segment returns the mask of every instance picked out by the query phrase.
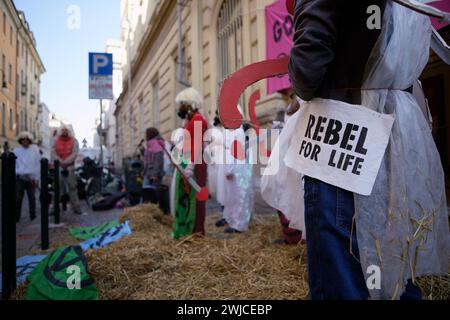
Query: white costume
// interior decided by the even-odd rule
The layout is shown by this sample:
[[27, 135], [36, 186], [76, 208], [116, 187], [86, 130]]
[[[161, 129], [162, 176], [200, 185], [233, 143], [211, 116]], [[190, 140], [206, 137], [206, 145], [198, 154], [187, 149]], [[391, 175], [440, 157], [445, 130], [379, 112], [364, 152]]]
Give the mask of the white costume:
[[211, 162], [208, 166], [208, 188], [210, 192], [216, 199], [220, 204], [224, 205], [225, 189], [224, 156], [225, 145], [224, 142], [224, 127], [215, 127], [212, 129], [211, 142], [207, 147], [211, 155]]
[[233, 141], [238, 140], [244, 147], [245, 143], [245, 134], [243, 128], [233, 130], [226, 130], [226, 164], [223, 166], [225, 175], [232, 174], [233, 178], [230, 180], [225, 178], [225, 184], [224, 211], [223, 215], [230, 227], [242, 232], [247, 230], [253, 212], [254, 206], [253, 173], [253, 166], [248, 151], [246, 154], [246, 160], [238, 160], [233, 157], [232, 153]]
[[[282, 212], [290, 222], [289, 227], [303, 232], [303, 239], [306, 235], [304, 213], [304, 209], [303, 186], [301, 174], [285, 165], [283, 158], [289, 147], [291, 139], [296, 132], [296, 125], [299, 113], [298, 112], [288, 118], [280, 135], [273, 149], [267, 166], [261, 180], [261, 195], [268, 205]], [[273, 174], [269, 174], [269, 171], [278, 166], [278, 171]]]

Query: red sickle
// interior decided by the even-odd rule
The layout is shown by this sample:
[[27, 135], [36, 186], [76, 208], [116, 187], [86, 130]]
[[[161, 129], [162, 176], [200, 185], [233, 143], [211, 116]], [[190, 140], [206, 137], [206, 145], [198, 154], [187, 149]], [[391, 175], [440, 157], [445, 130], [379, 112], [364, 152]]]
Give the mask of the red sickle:
[[256, 107], [256, 103], [260, 98], [261, 97], [260, 90], [256, 90], [258, 91], [253, 92], [251, 96], [250, 95], [249, 106], [249, 114], [251, 122], [255, 129], [257, 136], [259, 136], [260, 132], [260, 126], [259, 122], [257, 118], [255, 109]]
[[242, 145], [238, 140], [234, 140], [231, 146], [231, 153], [233, 157], [239, 160], [245, 160], [246, 156], [245, 155], [245, 151]]
[[[257, 100], [261, 99], [260, 98], [260, 91], [258, 90], [254, 92], [253, 92], [250, 98], [249, 103], [249, 110], [251, 122], [256, 131], [256, 132], [259, 137], [259, 130], [260, 126], [257, 118], [256, 115], [255, 109]], [[239, 160], [245, 160], [246, 157], [244, 148], [240, 142], [236, 140], [234, 140], [231, 147], [231, 153], [233, 157]]]
[[[250, 97], [249, 104], [249, 113], [252, 125], [254, 126], [257, 136], [261, 135], [260, 134], [260, 125], [258, 119], [256, 115], [256, 103], [260, 98], [260, 90], [256, 90]], [[264, 141], [263, 141], [259, 143], [259, 147], [260, 153], [267, 157], [270, 157], [270, 151], [265, 148]]]
[[288, 74], [288, 68], [289, 56], [277, 59], [267, 60], [252, 64], [244, 67], [233, 74], [225, 80], [221, 88], [219, 99], [219, 116], [225, 128], [232, 129], [238, 129], [242, 124], [243, 118], [237, 107], [239, 98], [244, 91], [253, 84], [260, 80], [276, 76]]
[[168, 152], [163, 144], [164, 143], [163, 141], [159, 141], [159, 143], [164, 151], [168, 157], [173, 166], [177, 169], [183, 178], [183, 180], [188, 182], [196, 191], [196, 197], [197, 201], [202, 202], [207, 201], [209, 198], [209, 192], [207, 188], [208, 187], [201, 187], [191, 178], [187, 178], [184, 173], [184, 170], [172, 159], [172, 155]]

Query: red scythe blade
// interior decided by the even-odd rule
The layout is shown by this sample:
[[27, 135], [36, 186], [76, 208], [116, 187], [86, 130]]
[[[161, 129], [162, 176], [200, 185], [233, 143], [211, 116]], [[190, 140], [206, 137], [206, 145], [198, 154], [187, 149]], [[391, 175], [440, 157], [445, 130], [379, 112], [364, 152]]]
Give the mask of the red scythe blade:
[[289, 57], [283, 57], [283, 58], [261, 61], [244, 67], [233, 74], [225, 80], [221, 88], [219, 99], [219, 116], [225, 128], [232, 129], [237, 129], [242, 125], [243, 119], [237, 107], [239, 98], [246, 88], [247, 88], [258, 81], [271, 77], [287, 74]]

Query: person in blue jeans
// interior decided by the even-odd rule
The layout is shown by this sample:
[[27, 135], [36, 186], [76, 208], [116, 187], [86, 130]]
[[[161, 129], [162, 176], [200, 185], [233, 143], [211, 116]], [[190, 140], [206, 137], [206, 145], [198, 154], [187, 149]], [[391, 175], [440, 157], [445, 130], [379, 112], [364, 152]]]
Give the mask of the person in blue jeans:
[[[307, 231], [307, 245], [310, 295], [312, 299], [346, 299], [350, 300], [369, 299], [369, 294], [359, 260], [359, 253], [355, 228], [353, 224], [354, 208], [354, 200], [353, 193], [331, 185], [310, 177], [304, 177], [305, 220]], [[401, 298], [407, 300], [421, 300], [421, 290], [409, 281]]]
[[[363, 197], [311, 177], [304, 177], [305, 222], [306, 226], [310, 294], [312, 299], [357, 299], [380, 298], [421, 299], [421, 292], [409, 278], [409, 265], [416, 251], [417, 274], [440, 274], [448, 271], [448, 249], [445, 240], [448, 236], [448, 221], [446, 217], [445, 191], [439, 157], [429, 132], [420, 130], [423, 120], [414, 105], [409, 86], [415, 81], [426, 63], [428, 20], [398, 5], [386, 0], [297, 0], [295, 5], [294, 24], [294, 43], [289, 64], [289, 74], [295, 94], [302, 100], [309, 101], [318, 98], [342, 101], [350, 104], [363, 105], [379, 112], [395, 113], [396, 117], [389, 146], [374, 187], [371, 197]], [[369, 236], [372, 229], [380, 239], [382, 253], [388, 262], [388, 268], [383, 271], [383, 292], [374, 292], [366, 283], [367, 270], [363, 270], [364, 263], [382, 260], [375, 255], [375, 241]], [[415, 171], [410, 169], [416, 164], [406, 158], [402, 167], [409, 166], [405, 172], [394, 158], [403, 158], [405, 153], [416, 140], [424, 142], [416, 152], [419, 165], [436, 171], [421, 171], [425, 178], [418, 177], [414, 180], [407, 180]], [[421, 244], [414, 243], [419, 213], [423, 213], [414, 202], [418, 197], [426, 211], [435, 213], [432, 228], [422, 230], [425, 235]], [[414, 26], [421, 50], [408, 50], [408, 46], [413, 46], [412, 41], [406, 42], [405, 25]], [[380, 8], [380, 17], [384, 24], [379, 27], [369, 27], [369, 8]], [[382, 59], [388, 57], [395, 58], [402, 51], [414, 54], [406, 55], [411, 61], [400, 60], [393, 63]], [[435, 196], [427, 197], [426, 188], [433, 188]], [[388, 215], [390, 208], [400, 205], [404, 207]], [[411, 117], [409, 123], [400, 117], [406, 114]], [[432, 250], [418, 250], [423, 243]], [[400, 108], [399, 104], [408, 106], [409, 113]], [[399, 199], [404, 189], [409, 197]], [[396, 43], [390, 43], [395, 34]], [[402, 264], [401, 258], [410, 260]], [[409, 250], [403, 257], [405, 247]], [[393, 278], [395, 283], [385, 280]], [[394, 46], [401, 42], [401, 48]], [[355, 206], [359, 211], [355, 216]], [[365, 88], [366, 83], [373, 86]]]

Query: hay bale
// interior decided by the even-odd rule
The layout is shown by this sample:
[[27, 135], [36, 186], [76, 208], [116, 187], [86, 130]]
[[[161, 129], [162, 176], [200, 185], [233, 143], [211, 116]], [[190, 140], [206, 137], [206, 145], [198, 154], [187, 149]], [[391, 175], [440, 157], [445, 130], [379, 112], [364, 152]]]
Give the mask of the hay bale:
[[158, 206], [153, 204], [146, 204], [144, 205], [128, 208], [123, 213], [119, 218], [119, 223], [123, 223], [129, 220], [131, 228], [133, 232], [146, 231], [152, 231], [156, 224], [162, 224], [170, 228], [172, 224], [172, 219], [170, 216], [164, 215]]
[[270, 243], [279, 236], [279, 221], [274, 217], [254, 222], [247, 233], [236, 235], [225, 236], [222, 229], [218, 229], [212, 226], [219, 216], [207, 216], [207, 227], [208, 233], [206, 237], [193, 235], [176, 242], [170, 237], [171, 228], [166, 219], [162, 219], [158, 211], [153, 206], [141, 206], [126, 211], [122, 218], [132, 222], [133, 234], [105, 248], [87, 253], [89, 270], [99, 290], [101, 299], [297, 299], [306, 299], [308, 295], [305, 246], [281, 246]]
[[423, 294], [423, 298], [429, 300], [450, 300], [450, 273], [444, 276], [425, 277], [417, 279], [417, 284], [421, 289]]

